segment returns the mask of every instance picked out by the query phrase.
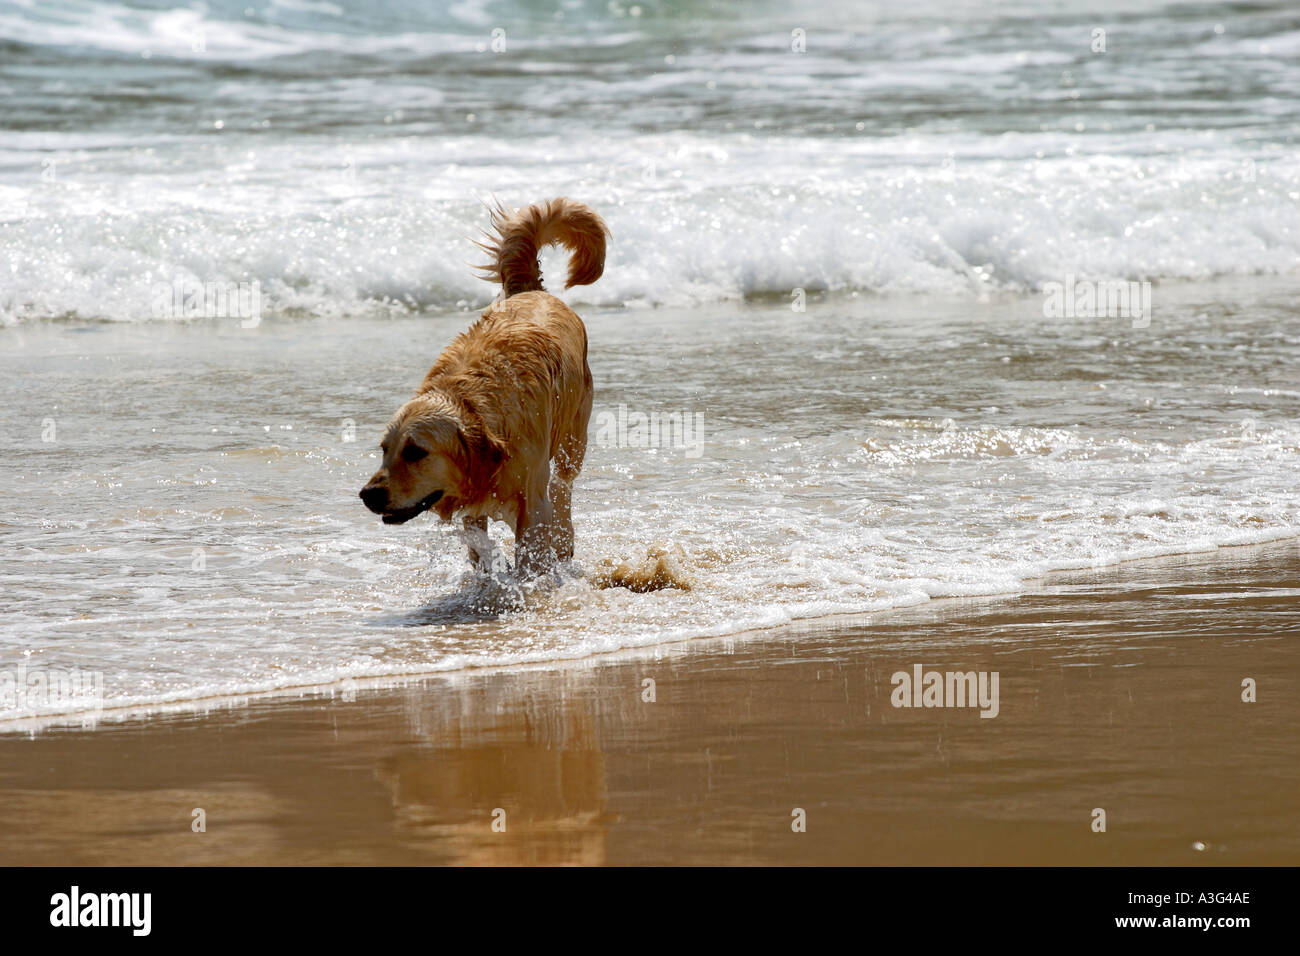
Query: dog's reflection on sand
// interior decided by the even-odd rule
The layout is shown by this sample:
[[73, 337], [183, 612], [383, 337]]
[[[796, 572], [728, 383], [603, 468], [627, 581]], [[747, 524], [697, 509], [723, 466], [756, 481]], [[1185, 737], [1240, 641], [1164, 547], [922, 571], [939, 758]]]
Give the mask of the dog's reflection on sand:
[[553, 709], [530, 700], [487, 725], [463, 723], [458, 713], [434, 715], [427, 748], [405, 750], [380, 761], [375, 774], [390, 791], [398, 827], [408, 845], [423, 848], [448, 862], [464, 865], [598, 865], [605, 861], [606, 829], [604, 817], [606, 801], [605, 757], [598, 745], [595, 719], [589, 704], [558, 703]]

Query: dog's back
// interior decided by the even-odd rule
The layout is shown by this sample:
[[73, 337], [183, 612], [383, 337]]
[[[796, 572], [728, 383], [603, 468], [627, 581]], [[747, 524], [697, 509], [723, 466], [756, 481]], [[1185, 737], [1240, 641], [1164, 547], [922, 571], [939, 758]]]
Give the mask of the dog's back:
[[583, 203], [560, 197], [512, 212], [499, 205], [492, 213], [493, 232], [479, 246], [489, 253], [492, 260], [481, 268], [487, 281], [501, 281], [505, 297], [491, 304], [477, 323], [451, 343], [425, 378], [420, 390], [441, 390], [460, 395], [472, 402], [492, 433], [555, 461], [556, 470], [571, 482], [581, 465], [592, 398], [592, 379], [588, 365], [586, 331], [579, 317], [563, 302], [543, 290], [538, 254], [547, 244], [558, 243], [570, 252], [570, 268], [565, 288], [595, 282], [603, 272], [608, 229], [601, 217]]
[[519, 293], [492, 305], [476, 324], [456, 338], [441, 355], [420, 386], [419, 392], [436, 391], [457, 395], [473, 407], [490, 431], [518, 454], [525, 449], [562, 467], [573, 457], [572, 436], [580, 431], [584, 442], [594, 388], [588, 364], [586, 331], [579, 317], [561, 301], [542, 290]]

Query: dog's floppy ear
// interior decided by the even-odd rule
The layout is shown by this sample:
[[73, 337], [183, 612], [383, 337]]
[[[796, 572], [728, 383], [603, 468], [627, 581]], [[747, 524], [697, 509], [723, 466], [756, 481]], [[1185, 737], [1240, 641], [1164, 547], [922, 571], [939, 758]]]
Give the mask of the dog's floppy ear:
[[503, 443], [483, 427], [466, 429], [458, 426], [457, 436], [464, 458], [462, 469], [476, 487], [485, 490], [495, 477], [504, 462], [505, 450]]

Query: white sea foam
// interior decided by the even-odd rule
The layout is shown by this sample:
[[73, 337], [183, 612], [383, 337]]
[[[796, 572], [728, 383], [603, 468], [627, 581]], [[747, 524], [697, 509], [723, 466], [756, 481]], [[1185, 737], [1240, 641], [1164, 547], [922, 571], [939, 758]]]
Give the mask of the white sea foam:
[[[298, 148], [250, 150], [182, 178], [137, 172], [133, 158], [92, 179], [69, 162], [56, 183], [0, 190], [0, 245], [11, 272], [0, 294], [0, 321], [74, 316], [125, 321], [150, 320], [150, 291], [159, 280], [260, 282], [265, 314], [321, 314], [481, 306], [493, 293], [468, 268], [477, 253], [467, 240], [485, 223], [485, 210], [471, 196], [519, 202], [560, 193], [580, 195], [606, 215], [614, 234], [604, 279], [566, 294], [573, 302], [607, 306], [686, 305], [765, 294], [790, 297], [794, 290], [979, 296], [1000, 291], [1027, 291], [1073, 276], [1106, 279], [1199, 279], [1217, 275], [1294, 274], [1300, 257], [1300, 161], [1279, 157], [1255, 164], [1248, 183], [1236, 158], [1167, 159], [1105, 155], [1057, 159], [972, 157], [950, 165], [902, 160], [906, 142], [886, 153], [854, 143], [743, 141], [722, 146], [682, 135], [624, 143], [612, 156], [594, 143], [530, 143], [552, 158], [544, 169], [524, 172], [527, 155], [496, 156], [502, 167], [488, 177], [467, 162], [482, 146], [476, 139], [439, 143], [436, 158], [411, 146], [310, 153]], [[577, 184], [603, 153], [602, 173]], [[654, 169], [635, 165], [644, 155], [661, 157]]]

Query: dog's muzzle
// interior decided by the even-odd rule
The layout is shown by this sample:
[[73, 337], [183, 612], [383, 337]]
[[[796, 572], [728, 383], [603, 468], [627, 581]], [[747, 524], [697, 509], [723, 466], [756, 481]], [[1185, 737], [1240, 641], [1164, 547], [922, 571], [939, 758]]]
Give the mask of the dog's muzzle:
[[360, 491], [359, 495], [366, 507], [373, 512], [379, 514], [386, 510], [388, 501], [388, 493], [385, 487], [374, 485], [368, 485]]
[[379, 513], [384, 524], [400, 524], [411, 520], [429, 509], [443, 497], [444, 493], [441, 489], [432, 493], [414, 505], [406, 508], [396, 509], [389, 509], [387, 490], [380, 487], [369, 487], [361, 491], [362, 500], [371, 511]]

